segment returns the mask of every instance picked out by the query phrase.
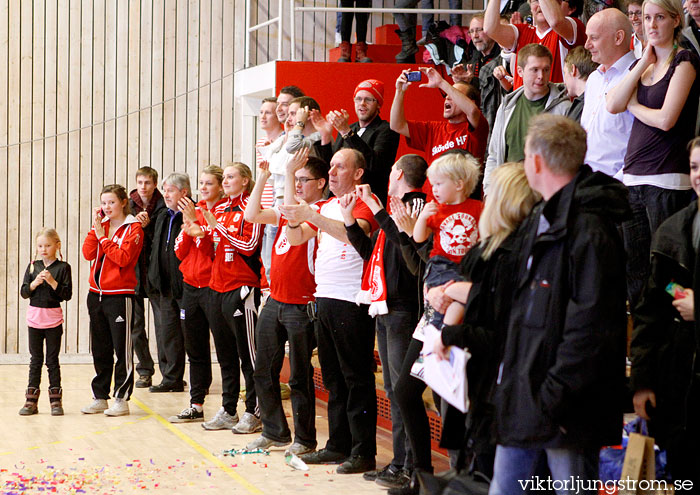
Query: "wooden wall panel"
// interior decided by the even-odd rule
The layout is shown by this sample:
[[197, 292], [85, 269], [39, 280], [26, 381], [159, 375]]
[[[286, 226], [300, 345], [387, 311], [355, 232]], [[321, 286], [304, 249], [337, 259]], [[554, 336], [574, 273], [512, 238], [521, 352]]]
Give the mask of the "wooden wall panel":
[[27, 354], [25, 315], [27, 303], [19, 297], [19, 288], [25, 270], [34, 252], [34, 235], [43, 226], [54, 226], [62, 238], [62, 255], [73, 267], [74, 298], [64, 305], [65, 327], [63, 350], [70, 355], [90, 353], [88, 312], [85, 304], [88, 288], [89, 263], [81, 258], [82, 241], [91, 227], [91, 209], [99, 204], [99, 193], [104, 184], [118, 182], [132, 190], [136, 168], [151, 164], [163, 177], [173, 171], [189, 173], [195, 186], [199, 170], [210, 163], [220, 163], [234, 156], [233, 82], [234, 52], [234, 18], [245, 3], [239, 0], [0, 0], [0, 305], [6, 309], [0, 318], [0, 355]]
[[[8, 3], [2, 3], [0, 7], [0, 171], [8, 171], [8, 152], [7, 148], [8, 140], [8, 71], [9, 25], [8, 21], [9, 9]], [[8, 257], [7, 241], [8, 213], [8, 199], [6, 194], [0, 194], [0, 301], [6, 301], [8, 288], [7, 283]], [[6, 311], [0, 318], [0, 353], [6, 352], [7, 346], [6, 338], [7, 334], [7, 320], [8, 314]], [[6, 191], [8, 186], [8, 178], [7, 173], [0, 173], [0, 191]], [[15, 290], [11, 287], [10, 291]]]

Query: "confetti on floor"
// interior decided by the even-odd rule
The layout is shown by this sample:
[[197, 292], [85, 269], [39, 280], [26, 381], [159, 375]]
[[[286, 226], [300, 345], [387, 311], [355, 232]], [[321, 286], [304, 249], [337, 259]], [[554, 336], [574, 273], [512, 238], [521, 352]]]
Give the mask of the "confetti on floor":
[[[0, 469], [0, 495], [53, 494], [96, 494], [103, 495], [141, 493], [157, 490], [164, 494], [175, 493], [177, 489], [191, 484], [192, 478], [201, 475], [211, 478], [215, 473], [203, 462], [188, 462], [181, 459], [159, 466], [152, 459], [146, 464], [137, 459], [132, 460], [121, 465], [112, 465], [85, 467], [85, 457], [78, 457], [70, 466], [63, 467], [46, 464], [47, 460], [41, 459], [34, 465], [22, 462], [15, 465], [15, 469]], [[198, 487], [203, 491], [207, 490], [207, 485]], [[217, 487], [209, 486], [213, 491]]]

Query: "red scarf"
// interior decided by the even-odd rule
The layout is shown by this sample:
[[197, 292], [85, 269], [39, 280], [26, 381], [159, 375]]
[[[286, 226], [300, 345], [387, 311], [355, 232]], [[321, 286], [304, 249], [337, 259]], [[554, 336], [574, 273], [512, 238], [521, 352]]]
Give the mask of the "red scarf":
[[388, 313], [386, 284], [384, 265], [384, 249], [386, 241], [386, 236], [384, 231], [380, 230], [369, 262], [364, 272], [360, 291], [356, 299], [357, 304], [370, 304], [369, 311], [370, 316], [382, 315]]

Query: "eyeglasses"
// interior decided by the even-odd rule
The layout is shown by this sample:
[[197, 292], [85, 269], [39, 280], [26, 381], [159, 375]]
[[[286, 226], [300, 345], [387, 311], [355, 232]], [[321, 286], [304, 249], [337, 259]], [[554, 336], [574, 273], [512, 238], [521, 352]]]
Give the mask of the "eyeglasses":
[[354, 102], [358, 104], [364, 103], [371, 104], [377, 102], [378, 100], [374, 98], [368, 97], [363, 98], [359, 97], [354, 97]]
[[468, 33], [471, 35], [473, 35], [478, 34], [484, 31], [483, 28], [476, 28], [472, 29], [469, 29]]
[[320, 179], [318, 178], [299, 177], [295, 177], [295, 183], [299, 183], [303, 185], [304, 185], [310, 181], [315, 181]]
[[642, 11], [640, 10], [638, 11], [628, 11], [627, 13], [628, 17], [632, 18], [635, 17], [641, 17], [642, 15]]

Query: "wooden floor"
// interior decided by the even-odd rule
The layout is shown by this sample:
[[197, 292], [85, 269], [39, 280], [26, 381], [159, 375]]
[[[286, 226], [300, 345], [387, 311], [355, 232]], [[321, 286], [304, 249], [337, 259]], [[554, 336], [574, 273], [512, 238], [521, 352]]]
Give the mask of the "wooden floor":
[[[0, 414], [2, 429], [0, 433], [0, 494], [50, 493], [125, 494], [141, 493], [184, 494], [265, 493], [310, 494], [385, 493], [384, 489], [362, 479], [362, 475], [337, 475], [334, 466], [311, 466], [309, 471], [297, 471], [286, 465], [282, 448], [269, 454], [224, 455], [224, 450], [241, 449], [258, 435], [234, 435], [229, 431], [206, 432], [199, 423], [171, 425], [166, 419], [188, 405], [188, 393], [151, 394], [147, 390], [136, 389], [130, 402], [131, 415], [112, 419], [103, 415], [82, 416], [79, 409], [91, 401], [90, 382], [94, 372], [91, 365], [62, 365], [65, 417], [51, 417], [47, 391], [48, 379], [44, 370], [38, 416], [22, 417], [17, 414], [22, 405], [28, 370], [26, 365], [0, 365]], [[391, 460], [391, 433], [379, 428], [377, 464], [382, 466]], [[205, 418], [211, 418], [220, 406], [220, 379], [215, 371], [215, 379], [205, 405]], [[325, 404], [317, 402], [318, 445], [323, 446], [327, 438], [327, 424]], [[445, 457], [435, 455], [436, 470], [447, 469]], [[284, 401], [289, 416], [290, 401]]]

